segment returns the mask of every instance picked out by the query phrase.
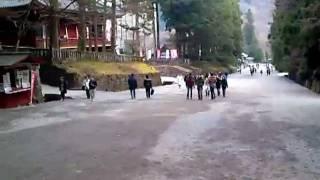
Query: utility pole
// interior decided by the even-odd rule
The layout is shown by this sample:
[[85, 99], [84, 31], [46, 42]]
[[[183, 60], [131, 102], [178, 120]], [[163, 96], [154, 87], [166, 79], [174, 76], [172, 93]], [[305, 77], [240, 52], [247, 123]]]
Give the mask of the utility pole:
[[156, 59], [157, 57], [157, 51], [158, 47], [157, 44], [158, 46], [157, 39], [157, 29], [156, 31], [157, 24], [156, 26], [157, 22], [156, 23], [157, 19], [157, 17], [156, 19], [157, 13], [155, 12], [156, 10], [156, 2], [154, 2], [156, 1], [152, 2], [153, 12], [153, 29], [154, 45], [154, 57], [152, 58]]

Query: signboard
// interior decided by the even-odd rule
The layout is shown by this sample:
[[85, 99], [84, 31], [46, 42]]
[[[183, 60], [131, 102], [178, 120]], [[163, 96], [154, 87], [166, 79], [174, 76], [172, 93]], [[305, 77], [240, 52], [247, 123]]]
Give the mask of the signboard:
[[10, 92], [12, 90], [11, 86], [10, 73], [7, 73], [3, 75], [3, 88], [6, 93]]
[[0, 8], [13, 7], [19, 6], [23, 6], [28, 4], [32, 1], [30, 0], [1, 0], [0, 3]]

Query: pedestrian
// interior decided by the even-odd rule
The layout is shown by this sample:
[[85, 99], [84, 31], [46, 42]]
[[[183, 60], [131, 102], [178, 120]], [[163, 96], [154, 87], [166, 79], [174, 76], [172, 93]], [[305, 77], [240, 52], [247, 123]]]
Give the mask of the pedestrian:
[[209, 78], [209, 84], [211, 96], [212, 101], [214, 98], [215, 100], [215, 91], [214, 91], [216, 83], [217, 79], [216, 81], [216, 77], [212, 72]]
[[185, 77], [185, 82], [187, 89], [187, 99], [191, 99], [191, 101], [193, 96], [192, 94], [192, 90], [194, 86], [194, 79], [191, 73]]
[[62, 77], [61, 75], [60, 80], [59, 87], [61, 99], [61, 101], [64, 101], [65, 99], [65, 95], [67, 92], [67, 83], [63, 75]]
[[206, 96], [207, 98], [210, 94], [210, 89], [209, 82], [208, 78], [209, 80], [209, 75], [206, 75], [204, 83], [204, 87]]
[[89, 92], [91, 101], [93, 101], [93, 100], [95, 97], [95, 91], [98, 84], [97, 83], [95, 79], [93, 78], [95, 77], [91, 77], [90, 81], [89, 82]]
[[222, 72], [221, 72], [217, 75], [216, 82], [217, 95], [220, 96], [221, 82]]
[[135, 99], [136, 97], [137, 79], [136, 81], [136, 77], [135, 79], [134, 74], [131, 74], [128, 79], [128, 84], [131, 96], [131, 99]]
[[224, 74], [221, 79], [221, 83], [223, 96], [224, 98], [226, 95], [226, 90], [228, 87], [228, 85], [227, 78]]
[[261, 77], [263, 74], [263, 70], [260, 71]]
[[144, 80], [144, 86], [146, 91], [146, 95], [147, 99], [150, 99], [151, 97], [152, 81], [149, 77], [147, 74]]
[[197, 89], [198, 93], [198, 99], [201, 100], [203, 99], [203, 92], [204, 80], [202, 75], [199, 75], [197, 79], [196, 80]]
[[90, 88], [89, 87], [90, 77], [88, 74], [88, 77], [87, 75], [83, 81], [83, 84], [82, 89], [85, 90], [87, 99], [90, 99], [90, 91], [89, 93]]

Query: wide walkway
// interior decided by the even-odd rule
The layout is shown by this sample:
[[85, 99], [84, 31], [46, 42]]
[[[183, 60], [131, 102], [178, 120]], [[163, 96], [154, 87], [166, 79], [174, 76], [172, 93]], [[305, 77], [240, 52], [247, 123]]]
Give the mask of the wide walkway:
[[76, 94], [76, 99], [63, 102], [53, 102], [37, 106], [8, 110], [0, 110], [0, 179], [7, 180], [201, 180], [244, 180], [257, 179], [274, 180], [278, 179], [307, 180], [320, 179], [320, 100], [319, 96], [282, 77], [274, 75], [270, 77], [257, 75], [251, 77], [248, 72], [241, 75], [233, 75], [229, 77], [228, 97], [224, 99], [220, 97], [213, 101], [206, 99], [202, 101], [187, 101], [185, 97], [185, 90], [175, 86], [170, 86], [157, 88], [155, 96], [150, 100], [145, 100], [143, 91], [139, 92], [137, 100], [130, 100], [128, 92], [112, 93], [99, 92], [96, 101], [92, 103], [80, 97], [82, 92]]

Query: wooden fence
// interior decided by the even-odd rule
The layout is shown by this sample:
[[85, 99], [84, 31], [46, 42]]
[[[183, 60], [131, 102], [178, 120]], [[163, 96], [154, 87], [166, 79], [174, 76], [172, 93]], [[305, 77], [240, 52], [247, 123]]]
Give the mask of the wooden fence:
[[132, 56], [126, 55], [117, 55], [112, 53], [94, 52], [83, 52], [67, 50], [53, 50], [52, 53], [52, 59], [54, 63], [60, 63], [64, 61], [74, 60], [78, 60], [85, 59], [102, 61], [109, 62], [127, 62], [138, 61], [142, 62], [143, 61], [143, 57]]

